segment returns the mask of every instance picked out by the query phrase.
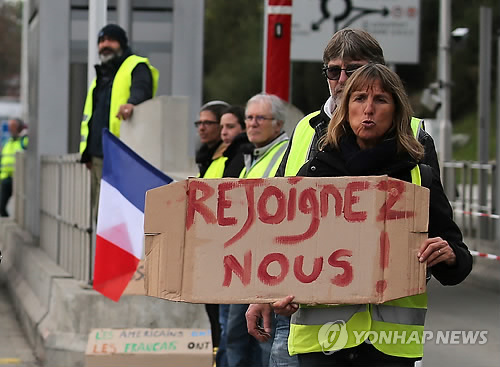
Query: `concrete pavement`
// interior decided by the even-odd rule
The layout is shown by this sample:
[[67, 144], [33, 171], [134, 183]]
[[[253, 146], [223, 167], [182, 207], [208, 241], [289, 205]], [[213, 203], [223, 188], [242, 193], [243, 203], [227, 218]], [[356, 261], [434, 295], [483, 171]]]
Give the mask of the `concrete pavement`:
[[94, 328], [133, 328], [137, 327], [160, 328], [207, 328], [209, 324], [203, 305], [171, 302], [157, 298], [131, 295], [124, 295], [118, 304], [108, 299], [91, 289], [82, 288], [82, 282], [77, 280], [55, 263], [41, 247], [37, 246], [33, 237], [11, 220], [1, 218], [0, 223], [0, 248], [4, 257], [0, 266], [0, 281], [9, 291], [14, 308], [29, 342], [44, 367], [84, 367], [84, 355], [89, 333]]
[[[429, 283], [428, 292], [429, 297], [428, 308], [425, 326], [425, 330], [434, 332], [433, 339], [425, 341], [423, 367], [437, 366], [442, 367], [459, 367], [466, 366], [485, 367], [498, 366], [500, 358], [500, 283], [497, 283], [495, 288], [485, 287], [488, 283], [484, 282], [481, 277], [477, 277], [474, 270], [467, 280], [458, 286], [446, 287], [442, 286], [435, 280]], [[466, 343], [462, 337], [452, 338], [452, 332], [462, 334], [462, 332], [483, 333], [485, 339], [478, 338], [476, 343]], [[496, 273], [500, 272], [500, 263], [496, 263]], [[491, 261], [484, 259], [478, 259], [477, 262]], [[441, 333], [441, 339], [437, 338], [437, 333]]]
[[[43, 251], [26, 239], [26, 235], [13, 222], [2, 220], [0, 224], [0, 247], [4, 256], [0, 268], [0, 366], [38, 367], [19, 327], [21, 323], [30, 343], [44, 361], [43, 367], [56, 367], [83, 366], [83, 356], [89, 330], [94, 327], [208, 327], [208, 321], [202, 306], [177, 303], [137, 296], [126, 296], [118, 303], [111, 302], [94, 291], [82, 289], [78, 282], [52, 264]], [[473, 272], [462, 285], [451, 287], [442, 287], [434, 279], [429, 285], [429, 309], [426, 322], [426, 330], [435, 332], [459, 331], [487, 332], [487, 342], [483, 344], [457, 343], [453, 342], [445, 343], [436, 339], [428, 340], [425, 345], [424, 367], [436, 366], [445, 367], [475, 366], [482, 367], [497, 366], [500, 359], [500, 262], [476, 257]], [[126, 320], [121, 321], [120, 315], [127, 315]], [[21, 322], [17, 322], [14, 307]], [[496, 248], [489, 252], [496, 253]]]
[[[442, 367], [458, 367], [467, 366], [488, 367], [497, 365], [500, 358], [500, 283], [497, 289], [485, 288], [476, 278], [472, 276], [461, 285], [452, 287], [441, 287], [434, 279], [429, 285], [429, 307], [426, 323], [426, 331], [432, 331], [435, 335], [439, 332], [466, 331], [478, 332], [487, 331], [487, 342], [483, 344], [443, 343], [443, 339], [438, 340], [434, 337], [426, 342], [423, 367], [437, 366]], [[22, 332], [17, 319], [8, 293], [5, 287], [0, 286], [0, 367], [40, 367], [36, 360]]]
[[12, 303], [7, 288], [0, 283], [0, 367], [39, 367], [32, 350], [28, 343], [16, 317]]

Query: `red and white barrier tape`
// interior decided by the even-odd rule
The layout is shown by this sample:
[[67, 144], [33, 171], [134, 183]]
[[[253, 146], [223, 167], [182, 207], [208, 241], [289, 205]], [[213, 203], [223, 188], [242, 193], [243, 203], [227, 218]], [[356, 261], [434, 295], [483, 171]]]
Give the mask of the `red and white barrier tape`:
[[[477, 212], [466, 211], [459, 209], [454, 209], [455, 214], [456, 213], [474, 216], [479, 217], [488, 217], [494, 219], [499, 219], [500, 215]], [[500, 261], [500, 256], [495, 255], [491, 254], [478, 252], [479, 251], [470, 250], [471, 255], [473, 256], [486, 258], [494, 260]]]
[[500, 217], [500, 215], [495, 214], [491, 214], [478, 212], [465, 211], [460, 209], [454, 209], [455, 214], [456, 213], [463, 214], [480, 217], [488, 217], [494, 219], [499, 219]]
[[471, 255], [473, 256], [482, 257], [494, 260], [500, 261], [500, 256], [498, 256], [490, 254], [478, 252], [479, 251], [470, 250]]

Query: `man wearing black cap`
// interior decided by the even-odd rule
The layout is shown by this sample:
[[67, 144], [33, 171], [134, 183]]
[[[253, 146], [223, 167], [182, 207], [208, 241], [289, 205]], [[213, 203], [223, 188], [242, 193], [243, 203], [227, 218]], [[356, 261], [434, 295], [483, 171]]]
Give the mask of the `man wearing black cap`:
[[81, 160], [91, 171], [91, 189], [92, 215], [94, 222], [96, 219], [103, 159], [102, 142], [102, 128], [108, 128], [114, 135], [119, 136], [121, 121], [130, 118], [133, 112], [134, 106], [152, 98], [156, 92], [159, 74], [157, 69], [152, 66], [147, 58], [134, 55], [128, 45], [127, 35], [123, 29], [115, 24], [109, 24], [102, 28], [98, 35], [98, 50], [101, 64], [95, 65], [96, 77], [91, 85], [87, 95], [81, 125], [81, 139], [80, 146]]

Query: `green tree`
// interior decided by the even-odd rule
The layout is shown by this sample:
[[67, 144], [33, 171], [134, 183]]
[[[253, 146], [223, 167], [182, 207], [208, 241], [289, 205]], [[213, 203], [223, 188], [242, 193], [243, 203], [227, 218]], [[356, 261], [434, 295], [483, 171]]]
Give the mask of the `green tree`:
[[[204, 79], [204, 100], [224, 99], [231, 103], [244, 104], [248, 98], [262, 89], [263, 0], [206, 0]], [[452, 52], [452, 119], [456, 120], [468, 112], [477, 110], [478, 73], [479, 57], [479, 6], [488, 6], [494, 10], [494, 29], [500, 29], [498, 0], [452, 0], [452, 29], [459, 27], [469, 27], [469, 34], [467, 42], [462, 48], [454, 46]], [[403, 80], [409, 93], [417, 116], [426, 117], [433, 117], [432, 113], [419, 104], [421, 91], [431, 83], [437, 81], [439, 20], [440, 1], [436, 0], [421, 0], [420, 61], [418, 65], [397, 65], [396, 70]], [[318, 55], [318, 62], [293, 62], [292, 67], [292, 103], [305, 113], [315, 110], [324, 102], [328, 95], [327, 85], [321, 73], [321, 55]], [[493, 61], [492, 80], [496, 80], [496, 63]], [[493, 54], [495, 60], [496, 50], [494, 46]]]
[[20, 55], [21, 45], [22, 23], [22, 2], [5, 2], [0, 5], [0, 89], [0, 97], [9, 93], [9, 90], [17, 90], [19, 85], [12, 85], [13, 80], [18, 78], [20, 71]]
[[[469, 29], [469, 34], [466, 41], [461, 44], [451, 42], [452, 104], [452, 122], [458, 121], [464, 114], [477, 110], [479, 66], [479, 10], [482, 5], [493, 9], [493, 25], [494, 31], [500, 27], [498, 13], [498, 1], [490, 0], [469, 1], [465, 0], [452, 0], [452, 30], [458, 27], [465, 27]], [[421, 34], [420, 61], [419, 65], [397, 66], [398, 73], [406, 83], [407, 88], [412, 95], [420, 96], [420, 91], [431, 83], [437, 81], [438, 54], [439, 6], [439, 1], [433, 0], [421, 0]], [[495, 46], [497, 41], [494, 39], [493, 60], [491, 74], [492, 80], [496, 80]], [[430, 113], [414, 102], [417, 115], [423, 117], [430, 116]]]
[[[263, 10], [264, 0], [206, 0], [205, 19], [204, 64], [204, 100], [222, 99], [234, 104], [245, 104], [250, 97], [262, 90], [263, 46], [263, 31], [264, 25]], [[307, 112], [315, 110], [324, 102], [328, 95], [327, 85], [321, 73], [322, 65], [318, 56], [318, 63], [293, 62], [292, 67], [292, 102], [303, 111]]]
[[250, 97], [262, 90], [262, 56], [263, 18], [263, 0], [206, 0], [204, 52], [204, 68], [203, 97], [204, 101], [221, 99], [233, 104], [245, 104]]
[[479, 78], [479, 20], [480, 6], [484, 6], [492, 8], [493, 12], [493, 55], [491, 75], [492, 81], [492, 87], [494, 91], [496, 76], [496, 42], [495, 31], [499, 29], [498, 5], [498, 1], [488, 0], [477, 1], [473, 2], [461, 0], [454, 0], [452, 11], [452, 28], [459, 27], [465, 27], [469, 28], [469, 36], [466, 43], [463, 47], [455, 48], [452, 54], [452, 79], [453, 83], [452, 92], [452, 116], [453, 120], [457, 120], [466, 113], [470, 111], [477, 111]]

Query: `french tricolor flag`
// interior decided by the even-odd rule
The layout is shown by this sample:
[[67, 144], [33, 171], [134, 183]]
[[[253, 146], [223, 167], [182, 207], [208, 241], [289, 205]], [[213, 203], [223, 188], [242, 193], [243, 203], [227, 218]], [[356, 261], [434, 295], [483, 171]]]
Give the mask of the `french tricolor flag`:
[[96, 234], [96, 248], [94, 270], [93, 288], [105, 296], [113, 300], [118, 301], [131, 279], [143, 254], [145, 194], [147, 190], [170, 183], [172, 179], [151, 165], [133, 151], [126, 145], [106, 129], [103, 133], [103, 149], [104, 159], [99, 201], [99, 207]]

